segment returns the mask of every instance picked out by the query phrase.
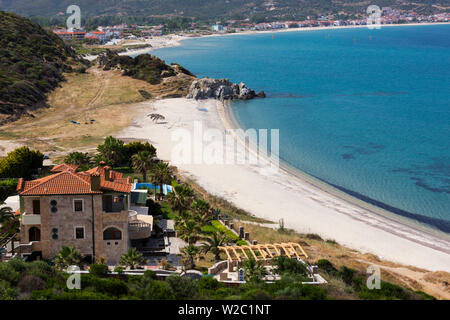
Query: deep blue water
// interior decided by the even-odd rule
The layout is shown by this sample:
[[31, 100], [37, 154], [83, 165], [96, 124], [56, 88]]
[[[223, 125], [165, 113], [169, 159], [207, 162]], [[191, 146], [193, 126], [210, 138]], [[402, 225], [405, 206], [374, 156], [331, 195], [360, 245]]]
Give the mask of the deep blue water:
[[157, 50], [152, 53], [170, 62], [178, 62], [199, 76], [226, 77], [235, 82], [243, 81], [252, 89], [266, 91], [268, 98], [233, 103], [232, 109], [237, 120], [243, 128], [280, 128], [280, 155], [283, 160], [295, 167], [363, 199], [446, 231], [450, 231], [450, 25], [432, 26], [385, 27], [378, 30], [360, 29], [329, 30], [268, 34], [193, 39], [184, 41], [182, 46]]

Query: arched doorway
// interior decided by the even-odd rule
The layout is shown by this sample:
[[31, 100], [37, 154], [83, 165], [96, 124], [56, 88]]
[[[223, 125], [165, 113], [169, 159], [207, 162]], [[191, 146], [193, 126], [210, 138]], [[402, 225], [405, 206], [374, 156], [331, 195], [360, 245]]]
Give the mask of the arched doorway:
[[29, 230], [29, 241], [40, 241], [40, 229], [36, 227], [31, 227]]
[[112, 227], [108, 227], [110, 228], [105, 229], [103, 233], [103, 240], [121, 240], [122, 238], [122, 233], [119, 229]]

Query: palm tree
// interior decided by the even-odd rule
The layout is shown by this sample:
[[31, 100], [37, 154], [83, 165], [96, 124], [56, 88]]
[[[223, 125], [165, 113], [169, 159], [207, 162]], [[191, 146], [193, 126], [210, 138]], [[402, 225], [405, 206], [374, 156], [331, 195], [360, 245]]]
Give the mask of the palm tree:
[[138, 153], [133, 155], [131, 159], [132, 161], [132, 165], [134, 169], [135, 170], [143, 175], [143, 179], [145, 183], [147, 180], [147, 173], [151, 168], [153, 163], [152, 161], [153, 155], [148, 151], [142, 151]]
[[173, 174], [172, 170], [167, 163], [163, 162], [158, 162], [152, 169], [150, 173], [151, 177], [152, 183], [157, 184], [160, 186], [160, 192], [161, 198], [163, 195], [163, 184], [167, 184], [171, 183]]
[[195, 266], [195, 259], [199, 253], [199, 248], [193, 245], [190, 245], [180, 250], [182, 254], [186, 269], [193, 269]]
[[12, 209], [13, 208], [7, 207], [2, 207], [4, 208], [0, 208], [0, 223], [1, 225], [6, 224], [13, 219], [14, 219], [14, 213]]
[[245, 274], [245, 280], [248, 282], [258, 282], [262, 280], [267, 274], [267, 272], [261, 260], [256, 261], [252, 256], [251, 258], [245, 261], [244, 260], [243, 266]]
[[18, 217], [15, 216], [13, 211], [12, 208], [8, 207], [2, 207], [4, 208], [0, 208], [0, 225], [1, 227], [0, 232], [3, 233], [7, 233], [12, 234], [17, 233], [20, 225]]
[[196, 220], [200, 223], [199, 224], [203, 226], [209, 223], [212, 219], [212, 212], [209, 203], [202, 199], [197, 199], [199, 200], [195, 200], [192, 204], [191, 207], [196, 216]]
[[81, 263], [83, 256], [76, 250], [74, 246], [71, 247], [63, 246], [60, 252], [56, 255], [54, 260], [55, 264], [59, 269], [63, 270], [72, 265], [78, 265]]
[[138, 253], [136, 248], [130, 248], [127, 253], [122, 255], [120, 259], [119, 264], [121, 266], [128, 267], [131, 269], [135, 269], [144, 264], [146, 260], [144, 259], [142, 254], [139, 251]]
[[172, 181], [172, 191], [167, 194], [167, 199], [173, 210], [180, 212], [189, 208], [191, 204], [194, 200], [195, 196], [194, 190], [187, 184], [179, 184], [175, 181]]
[[201, 247], [201, 251], [205, 253], [212, 252], [214, 255], [214, 260], [216, 261], [220, 259], [220, 251], [219, 246], [223, 246], [229, 242], [231, 241], [223, 231], [214, 231], [211, 235], [211, 236], [203, 238], [204, 241]]
[[82, 165], [89, 164], [90, 160], [88, 153], [76, 152], [72, 152], [67, 155], [64, 160], [64, 163], [78, 165]]
[[177, 236], [188, 243], [189, 245], [194, 244], [199, 240], [201, 231], [201, 228], [197, 221], [191, 218], [191, 219], [182, 222], [178, 224], [177, 229]]

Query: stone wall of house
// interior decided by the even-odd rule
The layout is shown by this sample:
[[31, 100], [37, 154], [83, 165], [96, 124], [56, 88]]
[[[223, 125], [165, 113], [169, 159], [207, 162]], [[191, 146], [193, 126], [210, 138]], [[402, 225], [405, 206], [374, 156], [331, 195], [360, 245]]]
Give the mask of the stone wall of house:
[[[117, 213], [104, 213], [102, 210], [102, 195], [68, 195], [66, 196], [56, 196], [24, 197], [24, 213], [33, 213], [33, 200], [40, 199], [41, 225], [36, 225], [40, 229], [41, 237], [40, 244], [43, 259], [51, 259], [61, 250], [62, 246], [74, 246], [83, 255], [92, 257], [94, 249], [93, 246], [93, 234], [95, 241], [95, 258], [104, 257], [109, 264], [113, 264], [117, 263], [121, 255], [127, 252], [128, 248], [128, 210]], [[112, 225], [122, 231], [122, 240], [103, 241], [103, 231]], [[29, 243], [29, 238], [28, 231], [33, 225], [21, 225], [21, 243]], [[75, 239], [75, 227], [84, 227], [84, 239]], [[74, 208], [74, 200], [83, 200], [83, 211], [77, 213]], [[51, 200], [57, 201], [57, 212], [51, 212], [50, 207]], [[57, 229], [58, 238], [53, 240], [52, 236], [55, 228]], [[94, 233], [92, 223], [92, 204], [94, 208]]]

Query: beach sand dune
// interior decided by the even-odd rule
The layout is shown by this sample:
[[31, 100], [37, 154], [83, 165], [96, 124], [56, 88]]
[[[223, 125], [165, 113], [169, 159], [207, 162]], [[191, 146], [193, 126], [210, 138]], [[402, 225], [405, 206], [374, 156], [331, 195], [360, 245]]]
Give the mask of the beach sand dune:
[[[381, 258], [406, 265], [410, 265], [434, 271], [439, 270], [450, 272], [450, 235], [417, 226], [409, 221], [399, 219], [392, 215], [384, 214], [379, 210], [349, 197], [334, 194], [326, 185], [317, 184], [310, 180], [290, 174], [282, 169], [276, 172], [261, 171], [262, 165], [234, 164], [176, 163], [181, 173], [193, 179], [210, 193], [221, 196], [256, 216], [277, 222], [284, 218], [285, 226], [303, 233], [316, 233], [326, 239], [331, 239], [356, 250], [373, 253]], [[173, 138], [183, 132], [190, 132], [194, 137], [194, 124], [201, 122], [203, 129], [214, 128], [220, 133], [233, 126], [227, 117], [226, 107], [219, 102], [210, 100], [201, 102], [185, 99], [167, 99], [141, 104], [136, 110], [134, 124], [117, 135], [119, 138], [136, 139], [148, 139], [158, 150], [158, 156], [162, 159], [175, 163], [178, 159], [171, 154], [181, 145], [181, 141], [173, 141]], [[146, 114], [157, 113], [165, 117], [164, 122], [154, 123]]]

